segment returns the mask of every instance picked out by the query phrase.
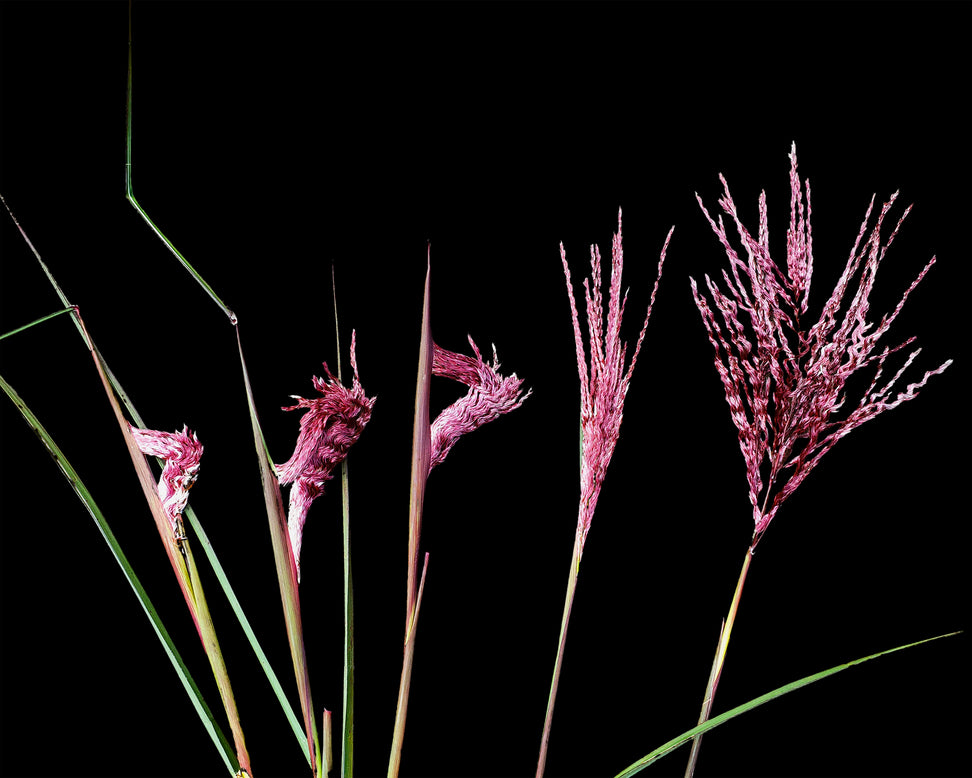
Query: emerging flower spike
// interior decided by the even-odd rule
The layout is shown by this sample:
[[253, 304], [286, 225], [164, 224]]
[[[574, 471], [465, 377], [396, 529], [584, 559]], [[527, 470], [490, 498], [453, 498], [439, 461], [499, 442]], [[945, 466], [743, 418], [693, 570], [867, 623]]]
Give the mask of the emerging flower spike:
[[521, 396], [522, 379], [518, 379], [515, 373], [506, 379], [497, 371], [500, 365], [494, 345], [492, 363], [483, 362], [479, 349], [470, 336], [467, 336], [475, 357], [471, 357], [446, 350], [434, 344], [432, 375], [450, 378], [471, 387], [466, 395], [442, 411], [431, 425], [432, 448], [429, 471], [442, 461], [461, 436], [519, 407], [533, 391], [529, 390]]
[[630, 364], [625, 370], [626, 344], [621, 343], [620, 332], [627, 292], [622, 300], [620, 292], [623, 263], [621, 213], [619, 208], [618, 229], [613, 241], [608, 310], [605, 328], [601, 283], [601, 258], [598, 246], [591, 245], [591, 279], [584, 279], [584, 285], [591, 357], [588, 367], [566, 254], [562, 242], [560, 248], [571, 310], [580, 383], [582, 444], [581, 487], [577, 530], [582, 549], [590, 528], [600, 490], [619, 435], [625, 397], [644, 337], [660, 281], [666, 253], [674, 228], [670, 230], [662, 248], [656, 279], [644, 321]]
[[162, 458], [165, 462], [158, 487], [158, 491], [163, 510], [172, 527], [174, 539], [179, 540], [185, 539], [181, 518], [187, 503], [189, 490], [198, 476], [203, 448], [196, 436], [185, 425], [182, 432], [171, 433], [137, 428], [129, 424], [129, 429], [139, 449], [146, 455]]
[[[790, 153], [791, 212], [787, 240], [787, 276], [770, 257], [765, 191], [759, 197], [759, 231], [755, 239], [740, 222], [725, 179], [719, 175], [725, 192], [718, 204], [732, 220], [747, 254], [744, 261], [731, 245], [721, 218], [714, 221], [696, 194], [698, 202], [729, 258], [729, 270], [722, 273], [728, 295], [706, 275], [706, 283], [726, 330], [721, 327], [694, 279], [690, 279], [693, 294], [715, 352], [715, 360], [745, 460], [755, 527], [753, 548], [781, 505], [840, 438], [869, 419], [914, 398], [930, 377], [947, 369], [951, 359], [894, 395], [891, 389], [921, 350], [916, 348], [890, 380], [880, 382], [887, 357], [915, 341], [915, 337], [875, 353], [877, 343], [900, 312], [907, 298], [936, 260], [932, 257], [906, 291], [895, 309], [875, 324], [865, 321], [876, 272], [911, 206], [902, 214], [883, 247], [880, 234], [884, 219], [897, 197], [897, 192], [884, 204], [869, 235], [865, 238], [874, 203], [873, 196], [844, 270], [817, 323], [807, 331], [800, 318], [806, 311], [813, 266], [809, 182], [805, 185], [806, 209], [805, 215], [794, 143]], [[874, 363], [876, 372], [856, 407], [840, 420], [833, 417], [846, 403], [845, 385], [853, 373]], [[857, 271], [861, 274], [849, 303], [843, 301]], [[739, 313], [743, 311], [752, 331], [752, 340], [746, 332]]]
[[300, 421], [300, 430], [294, 453], [286, 463], [276, 467], [282, 485], [293, 483], [290, 493], [288, 527], [299, 582], [302, 533], [310, 505], [323, 491], [324, 483], [331, 478], [333, 469], [342, 462], [368, 422], [376, 399], [367, 397], [359, 380], [355, 349], [355, 333], [352, 332], [350, 360], [354, 375], [350, 390], [340, 384], [324, 362], [327, 381], [313, 376], [313, 386], [323, 396], [311, 399], [292, 396], [299, 401], [297, 405], [281, 408], [286, 411], [307, 409]]

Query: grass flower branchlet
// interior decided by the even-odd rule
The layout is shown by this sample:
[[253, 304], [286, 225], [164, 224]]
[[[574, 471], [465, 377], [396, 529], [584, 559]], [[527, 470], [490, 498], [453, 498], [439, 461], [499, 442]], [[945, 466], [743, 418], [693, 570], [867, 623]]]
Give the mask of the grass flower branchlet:
[[300, 419], [300, 431], [293, 455], [286, 463], [276, 466], [281, 485], [292, 484], [289, 502], [288, 529], [299, 581], [300, 577], [300, 556], [303, 530], [311, 503], [323, 493], [325, 482], [331, 478], [334, 468], [342, 462], [370, 419], [376, 398], [368, 398], [360, 382], [356, 360], [354, 331], [352, 333], [350, 360], [354, 375], [351, 388], [344, 387], [331, 372], [325, 362], [323, 365], [327, 378], [313, 377], [313, 385], [321, 396], [309, 399], [295, 396], [297, 405], [282, 408], [286, 411], [303, 409], [307, 411]]
[[[814, 266], [809, 181], [801, 188], [794, 143], [790, 153], [791, 210], [786, 243], [787, 261], [785, 271], [771, 258], [765, 191], [759, 197], [759, 227], [755, 236], [742, 225], [725, 179], [721, 177], [724, 193], [718, 204], [732, 222], [745, 252], [745, 258], [733, 247], [721, 216], [714, 220], [697, 195], [700, 207], [727, 255], [730, 267], [722, 272], [724, 290], [707, 275], [704, 279], [713, 304], [690, 278], [693, 295], [715, 354], [715, 361], [745, 462], [755, 528], [719, 643], [699, 723], [707, 719], [753, 551], [779, 509], [837, 441], [868, 420], [915, 397], [931, 376], [942, 373], [951, 363], [950, 359], [902, 389], [895, 387], [921, 350], [913, 349], [889, 379], [884, 376], [887, 358], [913, 344], [914, 338], [878, 350], [878, 343], [900, 312], [906, 300], [936, 261], [933, 256], [906, 290], [897, 306], [876, 323], [868, 321], [869, 300], [880, 265], [911, 207], [906, 208], [884, 243], [881, 236], [884, 221], [898, 196], [896, 192], [879, 210], [873, 227], [869, 227], [875, 201], [873, 196], [843, 271], [818, 320], [808, 328], [805, 321]], [[866, 368], [873, 371], [869, 385], [853, 408], [848, 399], [847, 384], [853, 375]], [[693, 774], [700, 738], [695, 739], [686, 775]]]
[[622, 342], [620, 332], [627, 295], [620, 296], [623, 264], [621, 214], [619, 209], [618, 230], [613, 239], [609, 296], [606, 325], [601, 282], [601, 256], [597, 245], [591, 245], [591, 278], [583, 280], [589, 335], [590, 361], [588, 365], [564, 244], [560, 248], [572, 318], [580, 383], [581, 405], [580, 415], [582, 442], [580, 497], [575, 537], [557, 655], [550, 690], [536, 774], [540, 778], [544, 774], [553, 713], [571, 609], [583, 551], [605, 475], [620, 434], [624, 401], [643, 341], [660, 280], [666, 253], [674, 228], [669, 231], [661, 252], [656, 279], [644, 321], [629, 364], [625, 367], [627, 346]]

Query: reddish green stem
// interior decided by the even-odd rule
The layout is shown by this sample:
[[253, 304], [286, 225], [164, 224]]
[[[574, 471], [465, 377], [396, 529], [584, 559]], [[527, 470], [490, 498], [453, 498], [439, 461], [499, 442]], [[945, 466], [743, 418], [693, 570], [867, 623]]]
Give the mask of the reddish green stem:
[[549, 695], [539, 757], [536, 774], [536, 778], [542, 778], [544, 773], [554, 707], [558, 686], [566, 640], [568, 625], [578, 577], [582, 553], [582, 534], [576, 533], [570, 568], [559, 642]]
[[[709, 718], [717, 687], [721, 674], [728, 645], [749, 567], [753, 556], [753, 545], [747, 549], [727, 618], [724, 621], [709, 678], [698, 724], [704, 724]], [[697, 735], [693, 740], [691, 752], [685, 773], [685, 778], [692, 778], [695, 768], [701, 744], [702, 735]]]

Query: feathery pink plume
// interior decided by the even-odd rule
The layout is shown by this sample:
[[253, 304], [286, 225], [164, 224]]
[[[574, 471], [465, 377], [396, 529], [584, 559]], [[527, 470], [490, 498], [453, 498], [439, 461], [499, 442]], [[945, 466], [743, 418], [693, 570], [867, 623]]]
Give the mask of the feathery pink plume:
[[198, 476], [203, 448], [196, 436], [185, 425], [183, 431], [174, 433], [136, 428], [129, 424], [129, 429], [140, 451], [147, 455], [161, 458], [165, 461], [158, 487], [158, 492], [163, 510], [172, 527], [174, 539], [185, 540], [181, 518], [187, 504], [189, 491]]
[[[864, 422], [911, 399], [932, 375], [939, 374], [951, 364], [950, 359], [894, 395], [892, 389], [919, 352], [916, 348], [890, 381], [879, 383], [887, 356], [914, 342], [914, 338], [875, 354], [876, 344], [902, 309], [905, 301], [936, 260], [932, 256], [890, 315], [885, 315], [876, 326], [866, 318], [877, 269], [911, 208], [906, 208], [884, 245], [881, 241], [881, 229], [897, 193], [884, 204], [869, 235], [868, 226], [874, 203], [873, 196], [844, 270], [817, 323], [807, 331], [799, 320], [806, 311], [813, 266], [809, 181], [805, 183], [806, 210], [805, 214], [794, 143], [790, 155], [791, 210], [787, 241], [787, 272], [785, 276], [769, 254], [765, 191], [759, 198], [759, 233], [755, 239], [741, 223], [724, 177], [719, 176], [725, 193], [718, 203], [734, 223], [747, 257], [743, 260], [730, 243], [721, 217], [714, 221], [696, 194], [697, 201], [729, 258], [729, 270], [721, 273], [728, 294], [706, 275], [705, 281], [722, 326], [693, 278], [689, 282], [715, 355], [715, 360], [745, 461], [755, 527], [754, 547], [781, 505], [839, 439]], [[834, 416], [846, 403], [845, 385], [853, 373], [876, 362], [875, 375], [856, 408], [840, 419]], [[860, 270], [857, 286], [848, 303], [844, 299]], [[753, 337], [748, 335], [739, 312], [744, 313]]]
[[584, 279], [584, 286], [591, 356], [589, 367], [585, 358], [585, 351], [566, 254], [562, 242], [560, 247], [573, 324], [581, 394], [581, 421], [583, 436], [580, 503], [577, 530], [581, 535], [581, 548], [586, 540], [603, 480], [619, 436], [624, 400], [640, 350], [655, 299], [667, 250], [674, 228], [670, 230], [661, 251], [656, 280], [644, 320], [630, 364], [625, 370], [626, 345], [621, 342], [620, 329], [627, 295], [622, 299], [620, 294], [623, 263], [621, 221], [621, 212], [619, 208], [618, 229], [613, 241], [607, 320], [605, 326], [601, 286], [601, 256], [597, 246], [591, 245], [591, 279]]
[[327, 380], [313, 376], [313, 385], [322, 396], [310, 399], [294, 396], [298, 401], [297, 405], [281, 408], [286, 411], [307, 409], [300, 421], [300, 430], [294, 453], [286, 463], [276, 466], [281, 485], [292, 484], [289, 503], [288, 528], [299, 581], [300, 577], [300, 555], [303, 529], [311, 503], [324, 492], [324, 483], [331, 478], [333, 469], [342, 462], [368, 422], [376, 399], [367, 397], [359, 380], [355, 349], [355, 334], [353, 330], [351, 342], [350, 360], [354, 375], [351, 389], [342, 386], [324, 363]]
[[532, 389], [521, 395], [523, 381], [513, 374], [505, 379], [498, 371], [500, 365], [494, 345], [492, 363], [485, 362], [471, 336], [467, 336], [475, 356], [471, 357], [447, 350], [434, 344], [432, 375], [450, 378], [470, 387], [467, 394], [441, 412], [431, 425], [432, 450], [429, 471], [442, 461], [461, 436], [519, 407], [532, 392]]

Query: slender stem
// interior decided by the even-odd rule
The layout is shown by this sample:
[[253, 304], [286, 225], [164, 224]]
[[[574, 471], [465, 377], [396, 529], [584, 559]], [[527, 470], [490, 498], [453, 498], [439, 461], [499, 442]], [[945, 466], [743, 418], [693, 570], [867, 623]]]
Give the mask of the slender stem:
[[429, 557], [426, 553], [414, 609], [407, 628], [404, 647], [403, 666], [396, 712], [395, 726], [387, 777], [392, 778], [397, 778], [400, 767], [412, 669], [414, 657], [417, 623]]
[[554, 707], [562, 664], [569, 620], [578, 578], [582, 553], [582, 536], [579, 531], [575, 536], [575, 542], [572, 555], [558, 648], [549, 695], [539, 757], [536, 774], [536, 778], [542, 778], [545, 768]]
[[[746, 552], [729, 611], [722, 628], [707, 686], [698, 724], [702, 725], [708, 720], [721, 674], [728, 645], [749, 567], [753, 556], [753, 546], [751, 545]], [[685, 773], [685, 778], [693, 778], [702, 738], [701, 734], [694, 737], [691, 752]]]
[[[342, 728], [342, 757], [340, 774], [342, 778], [351, 778], [353, 769], [354, 669], [353, 618], [353, 588], [351, 570], [350, 545], [349, 476], [348, 462], [346, 458], [341, 465], [344, 590], [344, 658]], [[340, 354], [341, 342], [337, 300], [335, 267], [332, 262], [332, 295], [334, 311], [337, 373], [338, 382], [342, 383], [342, 364]]]
[[126, 103], [126, 151], [125, 174], [126, 198], [149, 227], [218, 306], [235, 326], [237, 322], [236, 316], [168, 238], [164, 235], [135, 198], [132, 185], [132, 51], [133, 47], [132, 28], [132, 12], [130, 0], [129, 5], [128, 67], [127, 76]]

